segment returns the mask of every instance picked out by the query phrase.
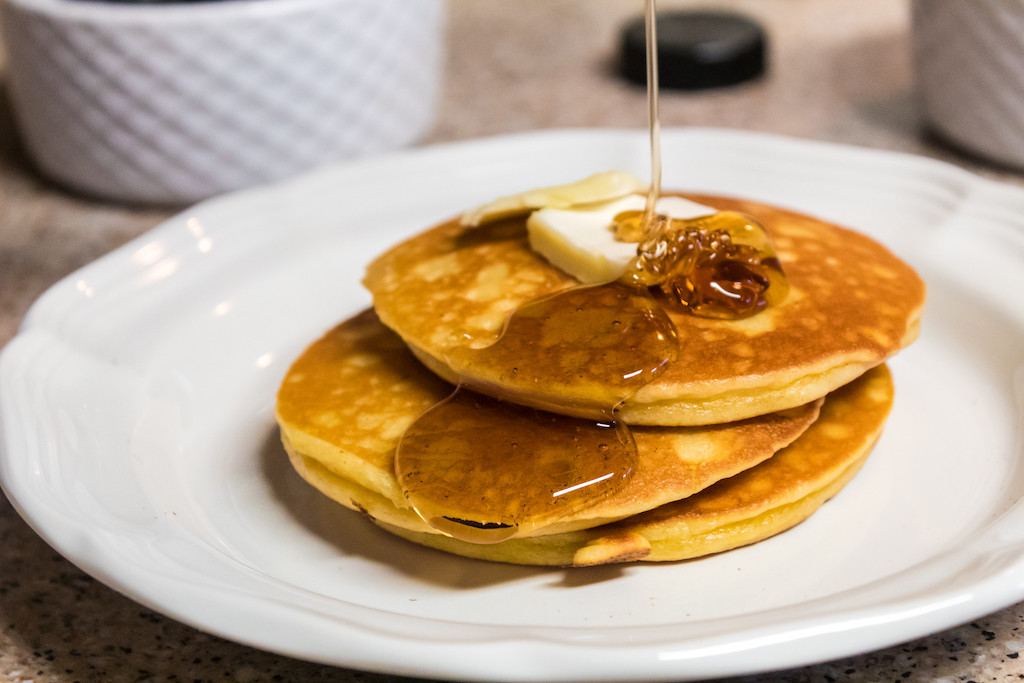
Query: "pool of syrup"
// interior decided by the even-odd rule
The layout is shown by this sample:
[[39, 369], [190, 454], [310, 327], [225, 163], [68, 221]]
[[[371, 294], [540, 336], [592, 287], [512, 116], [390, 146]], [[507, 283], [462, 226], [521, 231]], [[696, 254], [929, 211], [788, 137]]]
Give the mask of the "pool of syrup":
[[[498, 542], [559, 521], [614, 494], [628, 479], [638, 455], [630, 429], [615, 418], [616, 407], [658, 376], [676, 357], [679, 348], [673, 324], [647, 290], [616, 283], [573, 288], [526, 304], [512, 313], [501, 336], [490, 347], [458, 351], [459, 364], [470, 364], [477, 369], [492, 368], [497, 379], [489, 390], [510, 401], [478, 395], [468, 379], [449, 398], [427, 411], [404, 432], [396, 456], [396, 473], [410, 503], [423, 519], [439, 530], [461, 540], [480, 543]], [[593, 388], [591, 400], [550, 406], [544, 387], [582, 385]], [[558, 409], [558, 414], [537, 408]]]

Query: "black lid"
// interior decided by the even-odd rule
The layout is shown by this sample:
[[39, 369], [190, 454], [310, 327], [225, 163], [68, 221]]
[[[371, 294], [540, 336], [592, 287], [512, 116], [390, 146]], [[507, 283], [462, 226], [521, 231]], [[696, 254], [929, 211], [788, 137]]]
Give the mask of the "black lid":
[[[720, 11], [672, 11], [657, 13], [657, 37], [659, 80], [661, 88], [692, 90], [737, 84], [761, 76], [765, 67], [766, 37], [760, 25], [747, 17]], [[646, 85], [646, 35], [644, 18], [640, 17], [624, 26], [622, 33], [621, 75], [634, 82]]]

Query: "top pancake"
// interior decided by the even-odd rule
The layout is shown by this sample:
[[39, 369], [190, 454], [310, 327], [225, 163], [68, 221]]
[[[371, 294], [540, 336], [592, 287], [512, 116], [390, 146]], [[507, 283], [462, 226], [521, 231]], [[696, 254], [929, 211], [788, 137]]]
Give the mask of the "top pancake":
[[[660, 376], [622, 404], [618, 417], [627, 423], [645, 425], [700, 425], [732, 421], [798, 406], [818, 398], [886, 360], [917, 337], [926, 288], [914, 271], [887, 249], [864, 235], [794, 212], [749, 201], [686, 194], [687, 198], [717, 209], [745, 212], [755, 217], [768, 229], [791, 286], [786, 300], [747, 319], [733, 321], [704, 318], [681, 312], [669, 313], [678, 332], [679, 356]], [[509, 219], [479, 228], [465, 228], [452, 219], [391, 249], [370, 264], [364, 282], [373, 295], [374, 306], [381, 320], [399, 334], [425, 365], [447, 380], [469, 379], [477, 389], [502, 394], [501, 379], [491, 368], [474, 365], [460, 349], [486, 347], [498, 337], [508, 314], [530, 300], [575, 286], [577, 282], [528, 248], [524, 219]], [[589, 401], [587, 386], [569, 382], [540, 388], [548, 392], [547, 405], [571, 406]]]

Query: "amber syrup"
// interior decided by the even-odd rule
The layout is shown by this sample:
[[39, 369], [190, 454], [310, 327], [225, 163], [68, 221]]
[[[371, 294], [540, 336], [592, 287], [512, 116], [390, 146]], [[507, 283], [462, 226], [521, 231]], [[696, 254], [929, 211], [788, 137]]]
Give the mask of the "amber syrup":
[[[501, 335], [492, 345], [482, 349], [457, 351], [450, 360], [457, 364], [489, 369], [490, 385], [476, 387], [509, 400], [505, 401], [475, 393], [471, 381], [463, 380], [450, 397], [428, 410], [407, 429], [396, 452], [396, 474], [411, 505], [428, 524], [451, 537], [474, 543], [499, 542], [557, 522], [612, 495], [626, 482], [636, 464], [636, 447], [629, 428], [615, 418], [617, 407], [660, 374], [676, 357], [678, 345], [673, 324], [645, 287], [613, 283], [572, 289], [525, 304], [511, 314]], [[651, 233], [657, 220], [654, 208], [660, 192], [661, 162], [655, 0], [645, 0], [646, 17], [649, 120], [652, 176], [643, 216], [645, 232]], [[587, 386], [588, 401], [551, 402], [552, 386]]]
[[[458, 539], [477, 543], [498, 542], [556, 522], [612, 496], [627, 480], [635, 467], [636, 449], [630, 429], [616, 418], [616, 408], [655, 378], [676, 359], [678, 343], [672, 322], [647, 291], [618, 283], [573, 288], [524, 304], [511, 314], [501, 335], [492, 345], [479, 349], [460, 349], [448, 358], [454, 366], [473, 366], [477, 374], [491, 378], [488, 387], [465, 380], [447, 400], [428, 411], [406, 430], [397, 452], [396, 472], [411, 505], [430, 525]], [[582, 386], [588, 401], [554, 401], [549, 397], [560, 389], [578, 391]], [[508, 400], [478, 395], [473, 387]]]
[[[565, 519], [612, 496], [625, 484], [636, 465], [637, 453], [631, 430], [616, 417], [618, 407], [661, 374], [676, 358], [678, 345], [674, 324], [648, 288], [656, 286], [696, 314], [714, 313], [714, 317], [740, 317], [730, 291], [722, 295], [719, 287], [738, 272], [732, 263], [705, 248], [703, 226], [684, 225], [657, 214], [655, 208], [662, 188], [656, 11], [656, 0], [645, 0], [651, 176], [644, 212], [616, 218], [617, 236], [638, 243], [638, 265], [628, 281], [577, 287], [524, 304], [510, 315], [502, 332], [491, 345], [481, 349], [458, 349], [444, 360], [454, 367], [474, 367], [476, 375], [491, 378], [486, 384], [463, 377], [453, 394], [424, 413], [405, 431], [396, 452], [396, 474], [410, 504], [427, 523], [444, 534], [472, 543], [492, 543], [518, 537]], [[742, 276], [764, 286], [774, 274], [759, 271], [749, 244], [740, 244], [747, 268]], [[727, 221], [717, 225], [713, 244], [730, 240], [734, 227]], [[565, 402], [550, 397], [567, 394], [588, 395], [587, 401]], [[746, 288], [741, 297], [747, 307], [762, 291]], [[684, 286], [671, 278], [688, 277]]]
[[660, 133], [660, 95], [658, 61], [656, 0], [645, 0], [646, 59], [649, 137], [651, 168], [651, 180], [647, 195], [643, 217], [643, 224], [646, 234], [651, 234], [656, 231], [658, 219], [655, 208], [661, 192], [662, 167]]

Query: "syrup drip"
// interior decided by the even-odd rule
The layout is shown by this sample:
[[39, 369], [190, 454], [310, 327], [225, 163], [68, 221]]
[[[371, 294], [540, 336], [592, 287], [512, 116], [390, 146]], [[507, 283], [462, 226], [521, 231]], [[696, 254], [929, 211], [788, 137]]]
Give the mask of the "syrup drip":
[[[512, 402], [481, 396], [465, 378], [450, 397], [429, 409], [406, 430], [396, 452], [396, 474], [410, 504], [429, 525], [457, 539], [475, 543], [493, 543], [520, 536], [603, 501], [624, 486], [638, 458], [630, 428], [614, 419], [617, 407], [658, 376], [677, 357], [678, 343], [673, 323], [648, 289], [657, 285], [673, 301], [697, 314], [737, 318], [785, 295], [785, 282], [773, 250], [769, 254], [757, 231], [733, 227], [733, 221], [717, 222], [708, 228], [671, 221], [655, 212], [661, 181], [655, 0], [646, 0], [647, 58], [652, 180], [643, 214], [622, 219], [622, 233], [639, 244], [637, 261], [626, 282], [574, 288], [521, 306], [511, 314], [500, 337], [485, 349], [461, 349], [446, 359], [455, 365], [470, 365], [493, 378], [489, 386], [477, 386]], [[567, 406], [545, 398], [568, 386], [586, 387], [591, 399]]]
[[[499, 339], [484, 349], [459, 351], [451, 360], [491, 366], [495, 378], [488, 391], [519, 403], [576, 414], [573, 418], [480, 397], [463, 382], [447, 400], [428, 410], [405, 431], [396, 453], [396, 474], [411, 505], [430, 526], [461, 540], [478, 543], [496, 542], [520, 535], [602, 501], [623, 486], [636, 462], [636, 448], [628, 427], [614, 420], [616, 407], [653, 379], [675, 359], [678, 349], [674, 326], [646, 288], [613, 283], [573, 289], [524, 305], [512, 313]], [[655, 0], [646, 0], [647, 56], [652, 181], [644, 214], [646, 227], [653, 224], [661, 174]], [[558, 385], [588, 385], [592, 400], [571, 406], [555, 405], [545, 398]]]
[[[445, 401], [430, 409], [405, 431], [396, 455], [396, 473], [411, 505], [428, 524], [460, 540], [479, 543], [499, 542], [554, 522], [611, 496], [626, 482], [635, 465], [636, 449], [629, 427], [615, 420], [615, 408], [660, 374], [676, 357], [678, 344], [672, 322], [646, 290], [614, 283], [569, 289], [523, 305], [511, 314], [501, 335], [490, 347], [458, 350], [449, 360], [493, 372], [494, 384], [488, 391], [537, 408], [558, 408], [560, 413], [574, 412], [575, 418], [479, 396], [466, 381]], [[571, 405], [552, 404], [537, 387], [582, 386], [592, 390], [592, 400]]]
[[411, 505], [429, 525], [457, 539], [475, 543], [494, 543], [514, 537], [604, 499], [622, 486], [634, 465], [635, 445], [625, 425], [564, 416], [507, 403], [459, 387], [449, 398], [432, 407], [407, 430], [401, 441], [396, 470]]
[[[492, 345], [481, 349], [457, 349], [448, 358], [455, 365], [472, 364], [479, 372], [495, 378], [486, 392], [537, 408], [571, 413], [579, 417], [606, 419], [614, 408], [656, 377], [676, 357], [678, 346], [674, 325], [647, 290], [619, 283], [580, 286], [529, 302], [512, 312], [501, 335]], [[567, 406], [548, 397], [562, 388], [584, 388], [593, 396], [590, 401]]]

